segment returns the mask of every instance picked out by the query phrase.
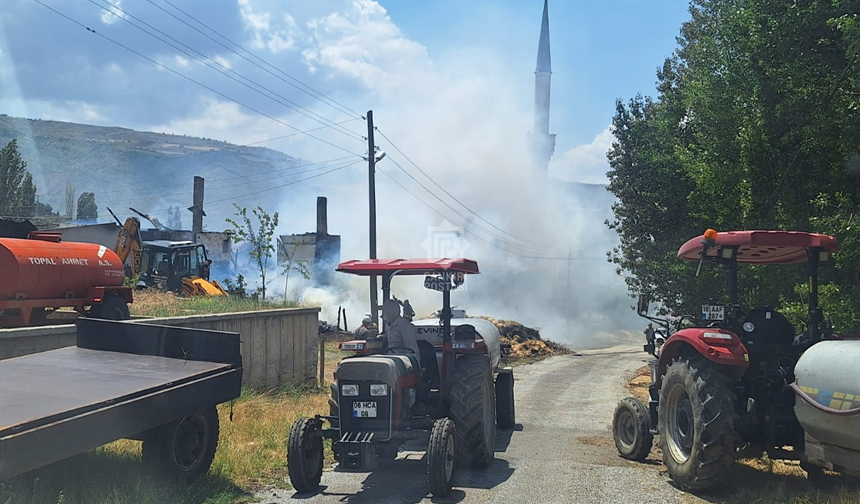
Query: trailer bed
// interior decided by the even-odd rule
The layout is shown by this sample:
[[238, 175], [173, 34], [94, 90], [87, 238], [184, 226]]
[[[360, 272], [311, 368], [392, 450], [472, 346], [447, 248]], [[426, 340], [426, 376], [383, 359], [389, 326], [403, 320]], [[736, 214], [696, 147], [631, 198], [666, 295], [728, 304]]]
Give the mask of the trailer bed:
[[16, 430], [27, 429], [90, 411], [106, 405], [128, 400], [207, 376], [229, 368], [228, 364], [190, 361], [154, 356], [146, 356], [69, 347], [5, 360], [0, 367], [0, 436]]
[[0, 361], [0, 481], [122, 438], [136, 438], [147, 431], [238, 397], [241, 389], [242, 368], [238, 334], [121, 322], [79, 319], [77, 331], [77, 345]]

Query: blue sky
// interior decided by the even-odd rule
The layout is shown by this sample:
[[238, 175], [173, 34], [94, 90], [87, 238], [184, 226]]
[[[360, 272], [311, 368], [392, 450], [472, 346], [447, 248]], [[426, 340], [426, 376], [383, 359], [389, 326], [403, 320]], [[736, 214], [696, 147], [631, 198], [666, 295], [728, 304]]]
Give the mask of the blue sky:
[[[533, 77], [542, 0], [427, 0], [422, 2], [402, 0], [172, 0], [177, 5], [299, 79], [361, 112], [373, 107], [380, 123], [395, 132], [399, 142], [428, 164], [441, 161], [430, 146], [463, 144], [464, 149], [487, 151], [511, 145], [507, 138], [521, 138], [530, 126]], [[0, 109], [8, 114], [186, 134], [246, 143], [289, 133], [283, 121], [305, 130], [319, 125], [259, 96], [191, 60], [98, 7], [104, 0], [45, 0], [41, 1], [168, 66], [281, 120], [278, 124], [198, 87], [87, 32], [30, 0], [5, 0], [0, 17]], [[674, 49], [680, 25], [688, 16], [686, 0], [584, 2], [550, 1], [553, 74], [551, 131], [558, 134], [556, 153], [551, 170], [557, 177], [590, 182], [605, 181], [605, 152], [612, 140], [607, 131], [617, 98], [628, 99], [637, 93], [654, 94], [655, 70]], [[257, 69], [155, 8], [171, 9], [163, 0], [110, 0], [123, 9], [230, 67], [260, 82], [330, 120], [343, 120], [344, 116]], [[295, 138], [266, 145], [296, 156], [315, 160], [335, 157], [336, 152], [312, 140]], [[318, 135], [354, 151], [362, 149], [357, 142], [325, 130]], [[499, 131], [498, 123], [509, 123], [509, 131]], [[364, 126], [352, 123], [350, 127], [360, 132]]]

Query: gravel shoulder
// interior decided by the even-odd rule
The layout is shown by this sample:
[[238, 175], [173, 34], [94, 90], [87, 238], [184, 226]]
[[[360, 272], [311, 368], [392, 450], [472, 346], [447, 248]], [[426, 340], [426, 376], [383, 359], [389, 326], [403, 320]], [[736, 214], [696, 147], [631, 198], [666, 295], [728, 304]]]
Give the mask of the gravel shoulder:
[[612, 415], [617, 401], [630, 394], [625, 387], [628, 380], [647, 361], [640, 348], [626, 346], [584, 352], [580, 355], [559, 356], [515, 369], [515, 388], [518, 426], [513, 430], [498, 430], [497, 435], [496, 460], [490, 468], [478, 471], [459, 470], [452, 495], [443, 500], [431, 500], [427, 492], [423, 452], [402, 451], [397, 460], [372, 473], [354, 473], [335, 470], [327, 471], [322, 478], [323, 491], [313, 496], [294, 496], [294, 492], [275, 489], [262, 490], [255, 495], [261, 503], [272, 504], [291, 502], [300, 499], [318, 503], [409, 503], [432, 502], [499, 503], [554, 503], [558, 502], [631, 504], [704, 502], [677, 490], [670, 484], [658, 460], [649, 459], [645, 464], [632, 463], [618, 457], [611, 436]]

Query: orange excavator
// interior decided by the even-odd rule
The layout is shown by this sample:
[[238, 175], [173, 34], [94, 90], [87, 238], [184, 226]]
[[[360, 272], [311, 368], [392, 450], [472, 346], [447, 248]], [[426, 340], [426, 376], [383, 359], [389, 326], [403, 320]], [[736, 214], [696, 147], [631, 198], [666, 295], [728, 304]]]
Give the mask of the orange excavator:
[[209, 260], [204, 246], [190, 241], [142, 241], [140, 234], [140, 220], [135, 217], [129, 217], [122, 226], [117, 238], [115, 252], [126, 267], [126, 274], [130, 277], [140, 277], [138, 287], [156, 288], [167, 291], [172, 291], [184, 296], [226, 296], [227, 292], [217, 281], [209, 279], [211, 260]]

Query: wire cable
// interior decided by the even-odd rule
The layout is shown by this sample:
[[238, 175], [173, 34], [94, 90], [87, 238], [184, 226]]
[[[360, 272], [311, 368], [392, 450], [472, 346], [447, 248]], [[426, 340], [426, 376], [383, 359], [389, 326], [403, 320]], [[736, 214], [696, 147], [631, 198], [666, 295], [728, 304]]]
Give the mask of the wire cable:
[[416, 168], [421, 173], [437, 187], [457, 203], [473, 215], [498, 231], [503, 233], [509, 237], [541, 247], [547, 247], [549, 244], [526, 239], [512, 234], [497, 226], [474, 211], [438, 183], [422, 169], [408, 156], [388, 137], [376, 127], [373, 129], [380, 134], [384, 139], [388, 141], [391, 146]]
[[167, 0], [162, 0], [168, 5], [224, 40], [233, 45], [277, 72], [292, 80], [295, 84], [286, 80], [278, 75], [209, 35], [162, 7], [152, 0], [146, 0], [152, 5], [204, 36], [264, 71], [304, 93], [343, 113], [353, 116], [357, 119], [366, 119], [363, 115], [338, 102], [280, 69], [207, 25], [187, 12]]
[[[492, 231], [472, 221], [472, 225], [476, 228], [481, 230], [492, 237], [524, 252], [531, 253], [536, 253], [545, 248], [536, 245], [522, 244], [512, 241], [496, 234]], [[424, 190], [467, 222], [471, 220], [470, 218], [452, 206], [423, 184], [403, 167], [395, 160], [389, 156], [390, 161], [416, 183], [424, 189]]]
[[[111, 7], [106, 7], [99, 4], [94, 0], [87, 0], [92, 4], [174, 49], [215, 71], [220, 73], [246, 87], [278, 103], [344, 135], [362, 142], [367, 141], [364, 137], [352, 131], [342, 127], [322, 116], [302, 106], [238, 72], [218, 61], [200, 52], [130, 13], [111, 3], [107, 0], [99, 0]], [[199, 56], [195, 56], [136, 24], [127, 18], [132, 18]], [[236, 75], [248, 83], [238, 79], [228, 74]], [[199, 58], [204, 58], [208, 63]], [[213, 64], [221, 68], [216, 68]]]
[[[503, 251], [521, 258], [527, 259], [550, 260], [574, 260], [578, 261], [605, 260], [605, 258], [589, 257], [561, 257], [529, 255], [524, 254], [502, 247], [497, 244], [490, 241], [473, 232], [464, 229], [464, 233], [468, 234], [473, 237]], [[377, 170], [402, 189], [425, 206], [437, 214], [446, 219], [450, 218], [438, 210], [411, 191], [385, 171], [377, 168]]]
[[[237, 104], [260, 115], [268, 118], [282, 125], [294, 130], [301, 132], [301, 130], [291, 125], [284, 121], [229, 96], [157, 61], [89, 27], [39, 0], [31, 0], [34, 2], [50, 10], [58, 15], [96, 35], [148, 61], [153, 64], [197, 85], [221, 97]], [[309, 137], [348, 153], [356, 156], [360, 155], [338, 145], [308, 133], [304, 133]]]

